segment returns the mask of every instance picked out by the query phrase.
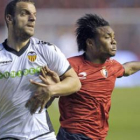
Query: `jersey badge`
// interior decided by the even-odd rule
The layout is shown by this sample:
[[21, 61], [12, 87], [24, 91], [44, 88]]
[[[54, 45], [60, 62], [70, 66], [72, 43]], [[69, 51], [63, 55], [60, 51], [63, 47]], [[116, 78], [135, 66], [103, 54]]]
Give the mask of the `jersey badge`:
[[37, 56], [37, 54], [36, 53], [31, 51], [31, 52], [28, 53], [27, 56], [30, 62], [34, 62], [36, 60]]
[[107, 78], [108, 76], [108, 72], [104, 66], [102, 69], [103, 70], [100, 70], [103, 77]]
[[86, 79], [87, 73], [86, 72], [82, 72], [78, 74], [79, 79]]

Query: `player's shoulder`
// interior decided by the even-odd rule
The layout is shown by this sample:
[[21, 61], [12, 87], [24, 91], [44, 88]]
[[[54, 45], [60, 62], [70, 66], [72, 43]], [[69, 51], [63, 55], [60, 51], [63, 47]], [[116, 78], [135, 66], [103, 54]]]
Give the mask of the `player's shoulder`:
[[111, 58], [107, 60], [108, 63], [114, 65], [120, 65], [120, 63], [116, 60], [112, 58]]
[[68, 60], [69, 62], [77, 65], [82, 63], [83, 61], [83, 55], [77, 55], [79, 56], [75, 56], [68, 58]]
[[82, 60], [82, 55], [77, 55], [79, 56], [73, 56], [68, 58], [68, 60], [74, 60], [72, 61], [77, 60], [79, 61]]
[[40, 49], [46, 49], [51, 50], [52, 49], [53, 50], [57, 50], [58, 49], [57, 46], [52, 43], [45, 41], [42, 40], [34, 37], [32, 37], [31, 40], [31, 44], [32, 44]]
[[41, 46], [46, 46], [44, 45], [48, 46], [52, 46], [53, 44], [49, 42], [43, 40], [33, 37], [31, 37], [31, 43], [37, 44]]
[[0, 45], [0, 51], [3, 47], [3, 46], [1, 42]]
[[4, 50], [4, 47], [2, 42], [0, 45], [0, 50], [1, 54], [3, 51], [1, 50]]

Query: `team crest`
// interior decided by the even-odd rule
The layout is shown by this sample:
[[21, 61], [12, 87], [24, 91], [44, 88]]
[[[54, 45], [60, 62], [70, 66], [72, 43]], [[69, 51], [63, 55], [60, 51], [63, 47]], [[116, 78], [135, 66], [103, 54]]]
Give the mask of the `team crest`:
[[108, 77], [108, 72], [104, 66], [101, 71], [102, 76], [106, 78]]
[[38, 55], [34, 52], [29, 52], [27, 56], [29, 60], [29, 61], [34, 62], [36, 60], [37, 56]]

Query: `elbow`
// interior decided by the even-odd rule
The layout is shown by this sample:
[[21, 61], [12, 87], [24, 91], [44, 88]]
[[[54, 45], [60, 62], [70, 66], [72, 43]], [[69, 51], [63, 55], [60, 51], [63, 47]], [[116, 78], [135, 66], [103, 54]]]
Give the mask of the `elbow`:
[[76, 92], [80, 90], [81, 88], [81, 83], [79, 79], [78, 78], [78, 82], [76, 88]]
[[125, 72], [123, 76], [124, 76], [126, 77], [131, 75], [136, 72], [132, 69], [128, 69], [126, 70], [125, 71]]
[[126, 73], [122, 76], [126, 77], [132, 74]]

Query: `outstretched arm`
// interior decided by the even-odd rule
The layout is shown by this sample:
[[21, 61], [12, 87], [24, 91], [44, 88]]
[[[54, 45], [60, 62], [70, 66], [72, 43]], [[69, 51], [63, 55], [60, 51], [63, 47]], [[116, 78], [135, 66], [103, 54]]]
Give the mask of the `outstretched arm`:
[[136, 61], [131, 61], [133, 62], [127, 62], [123, 64], [125, 70], [124, 75], [124, 76], [128, 76], [133, 74], [140, 70], [140, 62]]

